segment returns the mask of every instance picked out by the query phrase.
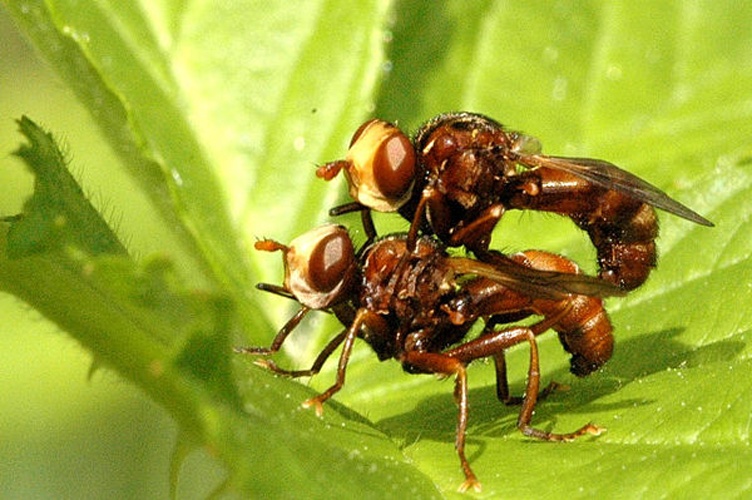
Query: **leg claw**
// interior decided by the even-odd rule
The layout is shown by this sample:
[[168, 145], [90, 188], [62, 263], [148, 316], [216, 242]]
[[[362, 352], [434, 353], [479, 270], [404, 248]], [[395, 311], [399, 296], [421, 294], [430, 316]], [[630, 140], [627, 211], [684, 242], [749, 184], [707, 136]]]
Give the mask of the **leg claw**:
[[302, 407], [307, 409], [308, 408], [314, 407], [315, 412], [318, 417], [322, 417], [323, 413], [323, 406], [320, 400], [316, 397], [308, 399], [301, 404]]
[[482, 490], [481, 484], [476, 477], [469, 477], [462, 483], [458, 489], [459, 492], [463, 493], [470, 489], [474, 490], [476, 492], [480, 493]]

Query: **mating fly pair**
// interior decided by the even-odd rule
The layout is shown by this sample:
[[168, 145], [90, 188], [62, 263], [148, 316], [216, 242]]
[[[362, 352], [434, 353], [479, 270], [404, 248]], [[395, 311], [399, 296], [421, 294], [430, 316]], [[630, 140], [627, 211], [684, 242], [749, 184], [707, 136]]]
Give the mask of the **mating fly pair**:
[[[409, 372], [455, 376], [455, 399], [459, 409], [455, 444], [465, 478], [460, 489], [481, 488], [464, 452], [468, 415], [466, 366], [475, 359], [491, 357], [495, 363], [498, 399], [507, 404], [521, 404], [517, 426], [525, 435], [549, 441], [570, 440], [585, 434], [599, 434], [603, 429], [589, 423], [570, 433], [552, 433], [532, 427], [532, 418], [541, 384], [536, 336], [550, 329], [556, 331], [565, 350], [571, 354], [571, 372], [582, 377], [601, 367], [613, 354], [612, 328], [600, 298], [625, 293], [643, 283], [655, 265], [657, 222], [653, 206], [710, 227], [711, 223], [650, 184], [602, 160], [545, 156], [535, 139], [506, 129], [486, 116], [468, 113], [439, 115], [422, 126], [412, 141], [394, 125], [378, 120], [367, 121], [355, 132], [345, 159], [321, 166], [316, 173], [327, 180], [344, 171], [354, 202], [332, 209], [333, 215], [360, 210], [369, 242], [357, 253], [344, 226], [329, 225], [314, 229], [285, 245], [272, 240], [258, 241], [257, 249], [284, 253], [285, 277], [282, 286], [262, 284], [258, 287], [296, 300], [302, 306], [275, 337], [270, 347], [238, 347], [239, 352], [261, 355], [274, 354], [310, 310], [333, 312], [344, 326], [306, 370], [286, 370], [265, 359], [258, 363], [277, 373], [294, 377], [315, 375], [337, 348], [342, 347], [334, 385], [303, 403], [321, 413], [323, 403], [342, 388], [350, 353], [356, 337], [366, 341], [382, 361], [393, 357]], [[507, 256], [488, 248], [491, 232], [507, 209], [543, 210], [566, 215], [588, 233], [597, 251], [600, 272], [598, 279], [581, 274], [576, 264], [562, 256], [537, 250]], [[525, 341], [531, 348], [526, 390], [520, 399], [509, 395], [504, 351]], [[409, 233], [376, 237], [370, 211], [397, 212], [411, 222]], [[475, 258], [448, 255], [446, 247], [463, 245]], [[478, 337], [465, 341], [465, 336], [479, 319], [485, 322]], [[532, 315], [541, 318], [525, 327], [514, 323]]]

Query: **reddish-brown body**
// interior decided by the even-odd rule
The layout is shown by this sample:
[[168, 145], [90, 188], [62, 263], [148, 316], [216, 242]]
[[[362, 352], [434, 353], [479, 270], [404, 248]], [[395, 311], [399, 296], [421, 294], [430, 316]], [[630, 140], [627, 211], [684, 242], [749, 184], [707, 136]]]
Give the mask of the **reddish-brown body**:
[[[449, 257], [437, 239], [426, 236], [418, 238], [410, 252], [406, 235], [392, 235], [377, 241], [364, 250], [356, 263], [353, 255], [340, 255], [336, 249], [351, 252], [349, 238], [342, 227], [331, 226], [311, 232], [313, 240], [302, 237], [287, 246], [266, 240], [256, 245], [263, 250], [282, 250], [285, 254], [286, 274], [284, 287], [263, 284], [262, 288], [302, 301], [301, 309], [277, 335], [269, 348], [240, 348], [240, 352], [266, 355], [275, 353], [308, 311], [319, 308], [333, 310], [346, 326], [346, 330], [332, 339], [309, 370], [290, 371], [279, 368], [269, 360], [262, 364], [278, 373], [293, 376], [303, 376], [316, 374], [328, 357], [342, 344], [336, 382], [326, 391], [303, 404], [321, 411], [323, 403], [341, 389], [354, 340], [362, 337], [382, 360], [394, 358], [410, 373], [433, 373], [456, 377], [455, 395], [459, 408], [456, 446], [466, 478], [463, 488], [479, 486], [463, 452], [468, 414], [466, 365], [479, 358], [490, 357], [495, 359], [498, 397], [506, 403], [522, 403], [518, 425], [525, 435], [547, 440], [569, 440], [584, 434], [598, 434], [602, 430], [590, 423], [571, 433], [557, 434], [533, 428], [531, 422], [540, 387], [540, 373], [536, 336], [551, 328], [558, 332], [566, 349], [573, 355], [572, 371], [581, 376], [600, 366], [610, 357], [612, 343], [610, 323], [599, 298], [562, 292], [562, 288], [582, 289], [595, 296], [613, 290], [601, 281], [578, 274], [578, 268], [565, 258], [544, 252], [530, 251], [499, 262], [494, 265], [462, 257]], [[509, 396], [504, 354], [507, 349], [525, 341], [531, 349], [527, 387], [523, 399]], [[486, 320], [486, 327], [476, 339], [461, 343], [472, 325], [481, 318]], [[509, 326], [510, 322], [533, 314], [544, 318], [531, 326]], [[298, 247], [310, 252], [310, 263], [318, 263], [310, 276]], [[331, 269], [335, 275], [322, 274], [322, 269]], [[322, 297], [314, 297], [320, 284]]]
[[[329, 180], [343, 168], [347, 174], [351, 194], [357, 202], [332, 209], [333, 215], [361, 209], [366, 230], [372, 238], [375, 234], [368, 210], [397, 211], [412, 223], [410, 234], [411, 246], [420, 231], [436, 234], [448, 246], [464, 246], [485, 261], [492, 231], [506, 210], [515, 209], [548, 211], [569, 217], [588, 234], [596, 249], [601, 277], [625, 290], [635, 289], [645, 281], [656, 264], [655, 240], [659, 230], [654, 207], [663, 209], [699, 224], [712, 225], [709, 221], [671, 198], [657, 188], [608, 162], [585, 158], [566, 158], [539, 154], [540, 145], [534, 138], [506, 129], [499, 123], [483, 115], [462, 112], [439, 115], [422, 126], [413, 139], [413, 152], [400, 129], [379, 120], [371, 120], [358, 130], [351, 145], [359, 154], [320, 167], [317, 174]], [[388, 156], [382, 144], [400, 145], [401, 149], [392, 147]], [[400, 193], [399, 197], [389, 196], [390, 191]], [[394, 188], [402, 182], [402, 189]]]
[[[449, 309], [454, 311], [464, 320], [476, 317], [487, 317], [491, 314], [497, 314], [489, 322], [489, 326], [505, 319], [515, 312], [514, 319], [534, 314], [550, 319], [548, 326], [559, 334], [560, 341], [567, 352], [573, 355], [570, 361], [572, 373], [578, 376], [585, 376], [598, 369], [611, 357], [613, 350], [612, 327], [600, 298], [584, 295], [571, 295], [568, 300], [554, 300], [534, 297], [511, 290], [486, 278], [478, 277], [465, 284], [460, 292], [461, 298], [454, 301]], [[534, 269], [565, 272], [575, 274], [579, 272], [578, 267], [569, 260], [557, 255], [540, 251], [528, 251], [510, 256], [514, 261]], [[499, 311], [506, 311], [506, 315], [497, 315]]]
[[[576, 376], [587, 376], [610, 359], [613, 349], [612, 327], [599, 296], [620, 295], [643, 284], [656, 262], [657, 221], [654, 206], [703, 225], [713, 224], [650, 184], [602, 160], [545, 156], [536, 140], [505, 128], [485, 116], [469, 113], [439, 115], [422, 126], [412, 141], [394, 125], [375, 119], [365, 123], [355, 132], [345, 159], [321, 165], [316, 174], [328, 180], [344, 170], [353, 202], [331, 210], [333, 215], [360, 210], [369, 245], [356, 255], [346, 230], [341, 225], [318, 228], [285, 245], [267, 239], [256, 244], [262, 250], [285, 253], [285, 278], [283, 286], [262, 284], [258, 287], [298, 301], [302, 307], [276, 335], [270, 347], [238, 348], [239, 352], [261, 355], [273, 355], [311, 309], [333, 312], [345, 327], [320, 353], [309, 370], [284, 370], [268, 359], [258, 363], [280, 374], [296, 377], [316, 375], [329, 357], [342, 345], [335, 383], [325, 391], [303, 403], [321, 413], [325, 402], [343, 387], [350, 354], [356, 337], [367, 341], [380, 360], [395, 359], [410, 373], [431, 373], [455, 377], [455, 399], [459, 409], [455, 445], [465, 477], [461, 489], [481, 487], [464, 454], [468, 412], [467, 364], [477, 359], [491, 357], [495, 362], [498, 398], [506, 404], [521, 403], [518, 426], [525, 435], [551, 441], [570, 440], [586, 434], [600, 434], [601, 429], [589, 423], [570, 433], [558, 434], [537, 429], [530, 424], [540, 391], [540, 369], [536, 337], [549, 329], [556, 331], [565, 350], [571, 354], [570, 369]], [[567, 216], [588, 234], [597, 251], [601, 280], [581, 275], [577, 266], [566, 258], [540, 250], [507, 256], [489, 249], [490, 235], [506, 209], [547, 211]], [[522, 398], [509, 395], [505, 351], [525, 341], [531, 348], [526, 389]], [[370, 211], [398, 212], [411, 222], [409, 234], [377, 238]], [[444, 246], [464, 246], [478, 258], [451, 257]], [[486, 323], [477, 338], [464, 339], [479, 318]], [[542, 318], [528, 326], [515, 323], [532, 315]]]

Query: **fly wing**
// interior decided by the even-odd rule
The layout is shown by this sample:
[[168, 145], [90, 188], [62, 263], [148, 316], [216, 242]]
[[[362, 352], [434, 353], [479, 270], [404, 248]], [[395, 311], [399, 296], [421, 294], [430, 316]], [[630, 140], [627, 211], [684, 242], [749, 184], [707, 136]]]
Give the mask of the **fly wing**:
[[491, 263], [463, 257], [451, 257], [451, 266], [457, 274], [472, 274], [485, 277], [511, 289], [531, 297], [552, 300], [560, 300], [572, 294], [598, 297], [619, 296], [627, 295], [625, 291], [606, 281], [586, 275], [540, 270], [524, 266], [502, 255], [497, 254]]
[[519, 156], [518, 162], [524, 166], [549, 168], [566, 172], [581, 178], [601, 187], [621, 192], [643, 202], [703, 226], [713, 226], [713, 223], [679, 202], [673, 199], [657, 187], [607, 161], [587, 158], [577, 158], [561, 157], [533, 154]]

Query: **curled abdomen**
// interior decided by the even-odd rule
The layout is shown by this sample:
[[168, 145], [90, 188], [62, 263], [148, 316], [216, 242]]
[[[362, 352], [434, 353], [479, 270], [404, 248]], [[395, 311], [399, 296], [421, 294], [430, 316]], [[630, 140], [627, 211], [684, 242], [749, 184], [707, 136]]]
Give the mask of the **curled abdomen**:
[[540, 168], [514, 177], [510, 182], [509, 191], [512, 195], [504, 201], [506, 207], [517, 209], [528, 209], [552, 212], [569, 217], [577, 226], [586, 231], [596, 249], [600, 277], [626, 290], [632, 290], [643, 284], [656, 264], [656, 247], [655, 242], [658, 232], [657, 216], [653, 207], [619, 191], [603, 188], [567, 173], [550, 169]]

